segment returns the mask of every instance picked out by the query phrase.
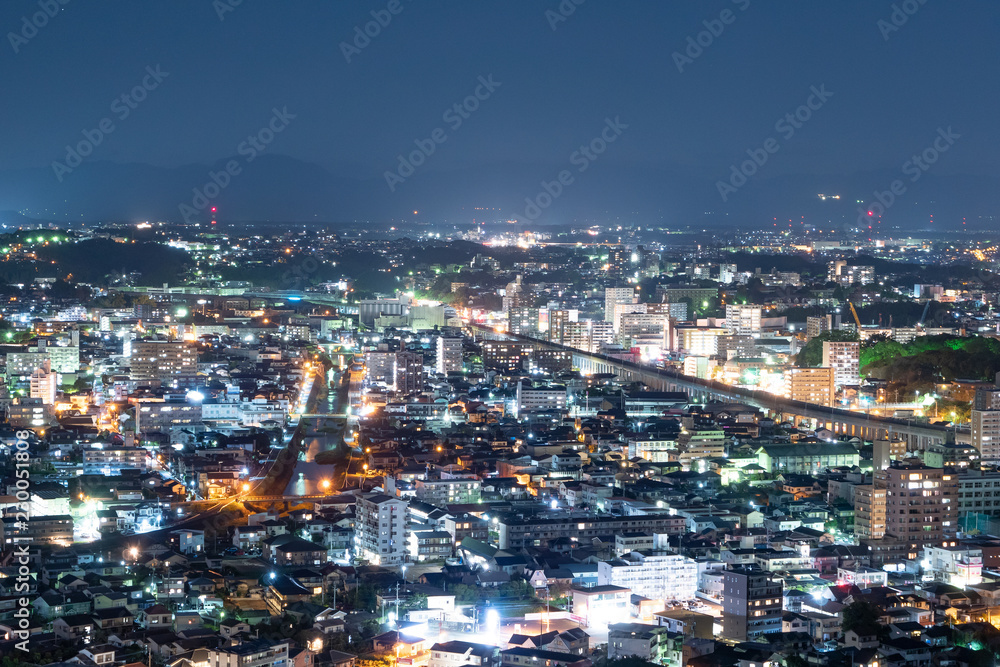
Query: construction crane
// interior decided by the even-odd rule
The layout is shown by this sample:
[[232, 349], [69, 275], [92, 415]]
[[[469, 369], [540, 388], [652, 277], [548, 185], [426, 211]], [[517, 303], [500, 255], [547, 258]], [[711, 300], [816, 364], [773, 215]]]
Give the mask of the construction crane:
[[858, 315], [854, 306], [852, 302], [848, 301], [848, 305], [852, 314], [854, 320], [856, 324], [859, 335], [861, 331], [861, 324]]

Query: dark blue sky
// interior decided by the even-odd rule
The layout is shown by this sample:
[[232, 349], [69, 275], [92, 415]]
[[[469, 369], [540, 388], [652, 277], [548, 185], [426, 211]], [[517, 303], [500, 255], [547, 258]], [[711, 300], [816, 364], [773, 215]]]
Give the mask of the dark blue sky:
[[[20, 33], [23, 18], [39, 11], [38, 1], [6, 0], [0, 7], [0, 73], [5, 101], [0, 110], [4, 134], [0, 176], [23, 187], [0, 186], [0, 210], [44, 209], [46, 180], [58, 215], [95, 210], [90, 198], [99, 193], [106, 203], [116, 195], [79, 187], [93, 162], [142, 165], [173, 171], [236, 156], [241, 141], [267, 124], [276, 106], [297, 116], [264, 152], [321, 167], [330, 178], [356, 181], [399, 206], [372, 206], [372, 216], [424, 205], [451, 211], [480, 202], [516, 207], [570, 164], [570, 153], [599, 134], [606, 118], [618, 117], [630, 127], [565, 193], [564, 207], [580, 195], [630, 181], [635, 190], [600, 202], [618, 215], [632, 207], [670, 213], [670, 202], [657, 199], [656, 183], [673, 175], [691, 179], [702, 200], [686, 203], [683, 211], [724, 207], [715, 183], [769, 137], [779, 138], [780, 149], [733, 200], [752, 201], [754, 187], [805, 176], [849, 180], [862, 173], [880, 174], [851, 195], [864, 198], [890, 178], [912, 154], [930, 146], [938, 128], [952, 126], [962, 137], [929, 173], [936, 179], [994, 178], [997, 171], [998, 63], [995, 44], [1000, 6], [988, 0], [895, 3], [920, 8], [885, 39], [877, 22], [891, 19], [894, 3], [881, 0], [842, 0], [820, 3], [791, 0], [720, 0], [704, 2], [586, 0], [553, 31], [545, 10], [558, 11], [559, 1], [399, 2], [404, 9], [348, 64], [339, 46], [389, 3], [306, 0], [283, 2], [245, 0], [220, 20], [211, 0], [71, 0], [14, 53], [8, 32]], [[110, 102], [142, 81], [147, 66], [158, 66], [170, 75], [106, 135], [80, 170], [57, 182], [51, 162], [65, 159], [65, 147], [111, 114]], [[449, 135], [412, 179], [390, 193], [383, 173], [439, 126]], [[775, 130], [775, 121], [807, 100], [811, 86], [825, 85], [833, 95], [787, 142]], [[726, 9], [735, 20], [681, 74], [671, 57]], [[477, 77], [491, 75], [501, 84], [457, 130], [448, 129], [441, 113], [476, 90]], [[339, 211], [315, 201], [317, 219], [364, 215], [362, 201]], [[278, 186], [267, 204], [267, 216], [281, 215]], [[140, 215], [132, 201], [120, 211], [110, 204], [108, 214]], [[457, 173], [471, 179], [450, 193], [448, 182]], [[637, 184], [633, 173], [658, 173], [647, 184]], [[982, 215], [994, 202], [976, 200], [974, 209]], [[566, 208], [563, 219], [586, 214]]]

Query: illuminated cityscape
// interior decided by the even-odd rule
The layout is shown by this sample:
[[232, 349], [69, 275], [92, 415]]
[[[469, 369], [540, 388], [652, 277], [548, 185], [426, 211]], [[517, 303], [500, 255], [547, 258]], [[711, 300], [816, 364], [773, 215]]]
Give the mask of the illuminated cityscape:
[[533, 7], [486, 3], [194, 3], [72, 3], [67, 0], [11, 0], [0, 12], [10, 42], [8, 134], [0, 164], [0, 573], [0, 667], [992, 667], [1000, 654], [1000, 250], [998, 243], [994, 63], [976, 47], [993, 39], [998, 7], [983, 1], [822, 4], [549, 2]]

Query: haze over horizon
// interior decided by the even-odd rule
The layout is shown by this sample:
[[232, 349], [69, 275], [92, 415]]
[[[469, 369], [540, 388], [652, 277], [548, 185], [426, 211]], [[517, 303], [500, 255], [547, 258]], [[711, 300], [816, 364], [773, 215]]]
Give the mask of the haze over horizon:
[[[998, 64], [981, 56], [999, 9], [988, 2], [847, 2], [820, 6], [740, 0], [680, 6], [641, 1], [624, 6], [568, 0], [513, 7], [497, 2], [429, 6], [402, 0], [332, 4], [306, 1], [273, 6], [231, 2], [82, 3], [15, 1], [0, 8], [6, 41], [3, 71], [12, 102], [2, 112], [8, 132], [0, 163], [0, 212], [60, 223], [108, 219], [204, 221], [209, 202], [231, 221], [427, 220], [469, 225], [480, 208], [501, 209], [494, 217], [550, 225], [616, 221], [622, 224], [785, 226], [790, 222], [846, 228], [863, 223], [858, 210], [880, 204], [882, 230], [993, 229], [997, 207], [997, 128], [990, 115], [999, 93], [988, 84]], [[51, 5], [55, 15], [35, 18]]]

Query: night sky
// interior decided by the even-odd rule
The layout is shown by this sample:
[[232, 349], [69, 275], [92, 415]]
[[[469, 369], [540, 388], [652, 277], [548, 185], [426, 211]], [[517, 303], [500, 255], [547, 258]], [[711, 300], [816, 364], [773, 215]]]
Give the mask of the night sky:
[[[649, 1], [429, 2], [402, 0], [369, 2], [228, 0], [68, 1], [36, 31], [22, 23], [60, 0], [6, 0], [0, 7], [4, 142], [0, 157], [0, 210], [63, 221], [182, 218], [181, 206], [231, 159], [240, 169], [211, 201], [234, 218], [327, 222], [404, 218], [417, 208], [430, 219], [470, 222], [476, 207], [502, 207], [501, 217], [533, 218], [544, 224], [615, 220], [633, 223], [763, 225], [775, 219], [854, 222], [856, 203], [902, 179], [907, 188], [882, 218], [885, 223], [921, 230], [931, 219], [989, 227], [997, 206], [998, 80], [995, 34], [1000, 8], [996, 2], [842, 0], [820, 3], [785, 0]], [[723, 196], [732, 168], [760, 151], [770, 137], [773, 149], [746, 182]], [[915, 181], [904, 165], [950, 129], [951, 142]], [[527, 205], [565, 170], [570, 176], [552, 204], [533, 217]], [[809, 101], [813, 89], [831, 92], [791, 131], [775, 123]], [[85, 141], [84, 130], [101, 139], [80, 166], [72, 166], [65, 147]], [[417, 141], [434, 148], [410, 174], [396, 157], [418, 149]], [[573, 154], [613, 124], [604, 153], [590, 157]], [[355, 29], [375, 20], [373, 10], [386, 24], [357, 49]], [[144, 100], [120, 101], [145, 79]], [[818, 192], [843, 195], [841, 203], [818, 202]], [[471, 95], [477, 109], [453, 110]], [[109, 119], [114, 129], [100, 131], [101, 120]], [[268, 139], [267, 125], [282, 128]]]

